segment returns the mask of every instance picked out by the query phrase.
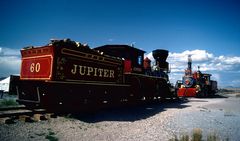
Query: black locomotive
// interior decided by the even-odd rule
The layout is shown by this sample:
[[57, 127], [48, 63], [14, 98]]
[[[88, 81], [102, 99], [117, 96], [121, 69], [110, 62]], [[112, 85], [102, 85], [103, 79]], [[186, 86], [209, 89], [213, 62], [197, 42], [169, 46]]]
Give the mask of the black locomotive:
[[178, 97], [210, 97], [216, 94], [218, 90], [217, 85], [217, 81], [211, 80], [211, 74], [203, 73], [200, 70], [198, 66], [198, 71], [196, 71], [192, 73], [192, 62], [191, 55], [189, 55], [188, 58], [188, 66], [182, 79], [182, 81], [177, 81], [176, 88], [177, 86], [178, 92]]
[[174, 90], [170, 84], [168, 78], [169, 66], [166, 60], [168, 56], [168, 50], [153, 50], [153, 56], [157, 63], [152, 67], [149, 59], [144, 59], [144, 51], [128, 45], [105, 45], [92, 49], [87, 45], [86, 45], [66, 39], [67, 40], [53, 40], [47, 45], [39, 47], [26, 47], [21, 50], [22, 59], [20, 79], [16, 87], [17, 92], [19, 97], [18, 102], [29, 107], [60, 108], [58, 107], [77, 109], [83, 105], [93, 105], [107, 103], [114, 103], [134, 101], [145, 100], [150, 100], [169, 97], [175, 97]]

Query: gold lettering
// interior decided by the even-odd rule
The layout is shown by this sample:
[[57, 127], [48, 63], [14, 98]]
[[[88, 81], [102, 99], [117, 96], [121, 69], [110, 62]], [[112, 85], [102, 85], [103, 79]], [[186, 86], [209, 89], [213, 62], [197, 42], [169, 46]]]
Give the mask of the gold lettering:
[[71, 73], [73, 74], [76, 74], [77, 69], [77, 65], [74, 65], [73, 63], [73, 69], [71, 69]]
[[39, 72], [40, 70], [40, 63], [36, 63], [35, 65], [35, 63], [31, 63], [30, 68], [30, 72], [33, 72], [31, 73], [35, 72]]
[[99, 77], [103, 77], [102, 76], [103, 69], [99, 68], [98, 70], [99, 74]]
[[99, 68], [94, 68], [94, 76], [97, 76], [97, 69]]
[[35, 64], [33, 63], [31, 63], [30, 68], [30, 72], [34, 72], [35, 66]]
[[79, 65], [79, 71], [80, 75], [85, 75], [86, 70], [86, 66], [83, 66]]
[[110, 78], [114, 78], [114, 70], [110, 70], [110, 75], [109, 76]]
[[109, 71], [108, 69], [104, 69], [104, 77], [109, 77], [109, 73], [108, 75]]
[[93, 68], [92, 67], [88, 67], [88, 71], [87, 75], [90, 76], [90, 75], [93, 71]]
[[[76, 75], [78, 73], [82, 76], [89, 76], [109, 78], [113, 78], [116, 76], [114, 76], [115, 71], [113, 70], [101, 68], [92, 67], [88, 66], [80, 65], [72, 64], [72, 67], [70, 71], [71, 71], [71, 74]], [[36, 71], [40, 70], [40, 66], [36, 68]], [[32, 68], [34, 68], [33, 66]]]
[[39, 72], [40, 70], [40, 63], [36, 63], [35, 68], [35, 72]]

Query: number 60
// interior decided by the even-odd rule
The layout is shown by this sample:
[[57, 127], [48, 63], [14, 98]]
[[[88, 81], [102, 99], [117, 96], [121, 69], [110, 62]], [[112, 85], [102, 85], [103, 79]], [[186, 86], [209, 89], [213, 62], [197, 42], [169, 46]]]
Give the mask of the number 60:
[[30, 68], [30, 72], [39, 72], [40, 70], [40, 63], [36, 63], [35, 65], [35, 63], [31, 63]]

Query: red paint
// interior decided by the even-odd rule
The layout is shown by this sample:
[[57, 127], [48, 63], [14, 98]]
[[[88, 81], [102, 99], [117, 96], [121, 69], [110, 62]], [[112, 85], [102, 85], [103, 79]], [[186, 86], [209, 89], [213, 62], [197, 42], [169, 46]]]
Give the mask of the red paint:
[[53, 59], [51, 55], [47, 55], [45, 56], [39, 56], [27, 58], [23, 58], [22, 60], [21, 71], [20, 77], [21, 79], [36, 80], [49, 80], [51, 79], [52, 67], [52, 59]]
[[53, 54], [53, 47], [49, 46], [45, 46], [43, 47], [33, 48], [22, 50], [21, 51], [22, 58], [30, 57], [39, 56], [48, 55]]
[[196, 95], [196, 88], [179, 88], [177, 95], [178, 93], [178, 97], [195, 97]]
[[125, 74], [127, 72], [132, 72], [132, 69], [131, 60], [124, 60], [124, 70]]

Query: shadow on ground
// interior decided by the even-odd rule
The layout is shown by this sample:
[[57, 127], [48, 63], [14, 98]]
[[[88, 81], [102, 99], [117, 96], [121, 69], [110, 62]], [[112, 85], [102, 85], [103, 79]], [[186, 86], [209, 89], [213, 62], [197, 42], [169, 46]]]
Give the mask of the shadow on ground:
[[102, 121], [129, 121], [131, 122], [139, 120], [148, 118], [166, 110], [166, 109], [173, 108], [180, 108], [178, 109], [189, 107], [186, 105], [182, 105], [187, 102], [189, 102], [186, 100], [167, 100], [163, 102], [156, 101], [158, 102], [145, 103], [131, 104], [124, 104], [116, 106], [112, 106], [110, 105], [106, 107], [96, 110], [89, 112], [90, 111], [76, 114], [71, 114], [70, 117], [71, 118], [77, 119], [86, 122], [90, 123], [94, 123]]

